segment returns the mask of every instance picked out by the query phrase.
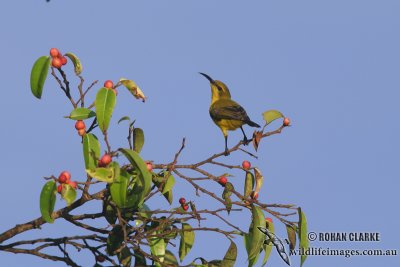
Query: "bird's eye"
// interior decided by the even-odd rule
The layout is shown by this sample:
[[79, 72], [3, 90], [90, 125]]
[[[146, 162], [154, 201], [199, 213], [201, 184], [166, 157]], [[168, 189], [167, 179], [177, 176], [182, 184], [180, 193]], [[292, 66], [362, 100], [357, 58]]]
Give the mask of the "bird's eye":
[[218, 91], [222, 91], [222, 89], [219, 85], [218, 87], [217, 85]]

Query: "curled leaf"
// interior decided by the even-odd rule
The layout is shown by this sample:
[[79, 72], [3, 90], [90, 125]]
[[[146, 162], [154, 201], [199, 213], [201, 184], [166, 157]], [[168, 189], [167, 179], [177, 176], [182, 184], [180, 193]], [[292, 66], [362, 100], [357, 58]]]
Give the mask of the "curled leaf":
[[287, 232], [288, 236], [290, 250], [294, 250], [294, 249], [296, 245], [296, 234], [297, 230], [296, 226], [286, 225]]
[[222, 261], [220, 266], [227, 267], [233, 267], [236, 261], [237, 255], [237, 247], [236, 245], [232, 240], [231, 243]]
[[255, 151], [257, 151], [258, 150], [259, 144], [263, 134], [261, 131], [254, 131], [253, 136], [253, 143], [252, 141]]
[[87, 174], [91, 177], [96, 179], [97, 180], [102, 181], [108, 183], [112, 183], [114, 180], [114, 169], [111, 167], [107, 168], [99, 167], [101, 168], [90, 169], [86, 169]]
[[76, 191], [71, 185], [67, 184], [63, 184], [62, 189], [63, 187], [61, 194], [62, 198], [66, 201], [68, 206], [73, 203], [76, 198], [77, 193], [76, 192]]
[[134, 81], [123, 78], [121, 78], [120, 81], [129, 91], [136, 99], [142, 99], [143, 102], [145, 102], [146, 98], [144, 94], [140, 88], [138, 87]]
[[80, 59], [74, 54], [70, 52], [69, 52], [65, 54], [72, 62], [74, 66], [74, 69], [75, 73], [77, 76], [80, 75], [83, 69], [82, 65], [81, 64]]
[[244, 196], [246, 199], [250, 196], [252, 191], [253, 191], [255, 180], [254, 175], [250, 172], [247, 171], [246, 173], [244, 189]]
[[254, 171], [256, 184], [254, 192], [256, 193], [260, 193], [259, 192], [262, 186], [264, 178], [261, 173], [261, 172], [258, 168], [254, 168]]

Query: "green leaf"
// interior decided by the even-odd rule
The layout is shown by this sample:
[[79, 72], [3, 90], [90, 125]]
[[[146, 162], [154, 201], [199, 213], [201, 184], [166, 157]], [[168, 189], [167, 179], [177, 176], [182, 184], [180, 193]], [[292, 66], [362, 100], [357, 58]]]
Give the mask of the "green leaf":
[[255, 181], [254, 175], [250, 172], [247, 171], [246, 173], [244, 189], [244, 197], [247, 198], [250, 196], [253, 190]]
[[112, 90], [102, 87], [98, 92], [96, 96], [95, 107], [98, 125], [102, 132], [104, 133], [107, 131], [112, 115], [116, 102], [116, 98], [115, 94]]
[[[232, 201], [230, 197], [232, 193], [231, 190], [228, 189], [232, 188], [233, 190], [233, 186], [234, 185], [230, 186], [231, 184], [229, 181], [225, 186], [225, 188], [223, 192], [222, 197], [224, 199], [226, 208], [229, 215], [232, 207]], [[227, 185], [229, 186], [226, 186]]]
[[[267, 262], [271, 253], [272, 249], [274, 246], [272, 242], [268, 242], [270, 243], [264, 243], [263, 245], [263, 249], [265, 253], [264, 256], [262, 264], [262, 267], [265, 266], [265, 265]], [[270, 231], [268, 232], [274, 233], [274, 224], [271, 222], [266, 222], [266, 228]]]
[[117, 123], [119, 124], [120, 123], [123, 121], [127, 120], [130, 121], [130, 117], [129, 116], [125, 116], [121, 118], [120, 118]]
[[120, 175], [116, 177], [115, 181], [111, 184], [110, 189], [110, 191], [112, 198], [114, 202], [118, 207], [122, 208], [126, 207], [127, 197], [127, 193], [129, 181], [130, 176], [127, 171], [123, 170], [122, 169]]
[[68, 206], [74, 202], [76, 198], [77, 193], [76, 192], [76, 191], [71, 185], [67, 184], [63, 184], [62, 186], [62, 190], [61, 194], [62, 198], [66, 201]]
[[107, 239], [107, 243], [106, 250], [107, 254], [112, 256], [115, 255], [115, 251], [119, 248], [121, 247], [124, 238], [123, 231], [121, 225], [116, 225], [111, 231]]
[[142, 159], [137, 152], [129, 149], [126, 149], [120, 148], [119, 151], [122, 152], [129, 161], [134, 168], [138, 170], [138, 176], [142, 189], [141, 187], [139, 198], [139, 204], [140, 206], [143, 202], [145, 197], [150, 193], [152, 180], [151, 173], [147, 170], [146, 165]]
[[50, 57], [48, 56], [43, 56], [39, 58], [38, 58], [34, 64], [31, 71], [30, 82], [31, 91], [36, 98], [40, 99], [42, 94], [44, 83], [47, 77], [48, 72], [50, 64]]
[[121, 251], [117, 256], [118, 256], [119, 263], [124, 267], [130, 267], [131, 265], [131, 260], [132, 256], [128, 247], [124, 247]]
[[248, 254], [249, 266], [253, 266], [256, 262], [261, 250], [265, 236], [262, 232], [258, 230], [258, 226], [265, 227], [265, 220], [264, 215], [262, 211], [259, 207], [252, 205], [252, 222], [249, 228], [249, 233], [245, 235], [245, 243], [246, 249]]
[[[309, 248], [309, 241], [307, 235], [308, 235], [307, 228], [307, 222], [306, 217], [304, 213], [299, 206], [298, 210], [299, 218], [299, 246], [300, 250], [305, 251]], [[307, 257], [307, 254], [306, 256], [304, 252], [301, 256], [301, 266], [303, 265]]]
[[186, 230], [185, 231], [181, 231], [180, 234], [181, 237], [179, 249], [179, 256], [181, 263], [187, 254], [188, 254], [192, 247], [195, 239], [195, 234], [190, 225], [186, 223], [182, 223], [182, 230]]
[[142, 129], [140, 128], [136, 128], [133, 130], [134, 150], [139, 153], [140, 153], [144, 144], [144, 133]]
[[177, 260], [173, 253], [171, 251], [167, 250], [166, 251], [164, 259], [164, 264], [165, 264], [169, 266], [177, 266], [179, 265]]
[[146, 259], [143, 255], [135, 252], [134, 257], [135, 255], [135, 265], [133, 266], [138, 267], [143, 267], [147, 266]]
[[106, 219], [109, 224], [115, 224], [115, 223], [117, 219], [116, 211], [114, 209], [109, 203], [109, 199], [106, 200], [108, 201], [103, 201], [103, 213]]
[[75, 73], [77, 76], [80, 75], [83, 69], [82, 65], [81, 64], [80, 59], [74, 54], [70, 52], [69, 52], [65, 54], [72, 62], [74, 66], [74, 69]]
[[[166, 244], [165, 243], [164, 238], [160, 237], [149, 237], [148, 240], [150, 246], [151, 254], [154, 256], [158, 257], [158, 258], [162, 263], [164, 260], [165, 252], [166, 248]], [[157, 262], [155, 262], [155, 266], [162, 266]], [[156, 234], [160, 234], [161, 232], [162, 231], [157, 231]]]
[[114, 169], [111, 167], [105, 168], [101, 167], [101, 168], [90, 169], [86, 169], [87, 174], [91, 177], [96, 179], [97, 180], [109, 183], [112, 183], [114, 180]]
[[236, 261], [237, 255], [237, 247], [235, 243], [231, 241], [231, 243], [222, 261], [220, 266], [227, 267], [233, 267]]
[[165, 193], [171, 191], [175, 183], [175, 179], [173, 175], [169, 174], [169, 175], [163, 187], [162, 193], [164, 194]]
[[90, 134], [85, 134], [83, 137], [83, 152], [85, 164], [85, 168], [88, 169], [94, 169], [96, 168], [98, 164], [98, 160], [100, 156], [100, 145], [98, 140], [96, 136], [92, 134], [88, 133]]
[[266, 111], [262, 114], [264, 119], [266, 123], [266, 125], [270, 124], [273, 121], [280, 118], [282, 118], [285, 116], [282, 113], [276, 110], [269, 110], [267, 111]]
[[297, 227], [295, 225], [291, 226], [292, 225], [286, 225], [287, 232], [288, 236], [290, 250], [294, 250], [294, 249], [296, 245], [296, 237]]
[[90, 118], [96, 116], [96, 113], [93, 111], [89, 109], [85, 108], [75, 108], [70, 114], [69, 118], [73, 120], [82, 120]]
[[55, 204], [56, 200], [56, 181], [52, 180], [46, 183], [43, 187], [40, 196], [40, 209], [42, 217], [45, 221], [49, 223], [53, 223], [55, 221], [54, 220], [51, 215], [54, 209]]

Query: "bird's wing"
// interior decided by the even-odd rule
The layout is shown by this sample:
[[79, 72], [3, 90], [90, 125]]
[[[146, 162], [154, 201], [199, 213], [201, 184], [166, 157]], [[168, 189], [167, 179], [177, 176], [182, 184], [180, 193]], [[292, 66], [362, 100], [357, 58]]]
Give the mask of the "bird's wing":
[[210, 111], [210, 115], [214, 120], [229, 119], [235, 120], [244, 121], [244, 122], [249, 120], [249, 118], [246, 112], [243, 107], [242, 107], [237, 103], [231, 100], [227, 100], [223, 99], [225, 100], [220, 100], [216, 102], [211, 106]]

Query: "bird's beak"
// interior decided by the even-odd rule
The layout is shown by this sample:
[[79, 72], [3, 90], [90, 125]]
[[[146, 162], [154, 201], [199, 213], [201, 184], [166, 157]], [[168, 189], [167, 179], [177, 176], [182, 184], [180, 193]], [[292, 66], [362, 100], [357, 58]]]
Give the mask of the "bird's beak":
[[208, 79], [211, 84], [214, 84], [215, 83], [213, 79], [211, 77], [204, 73], [199, 72], [201, 75]]

